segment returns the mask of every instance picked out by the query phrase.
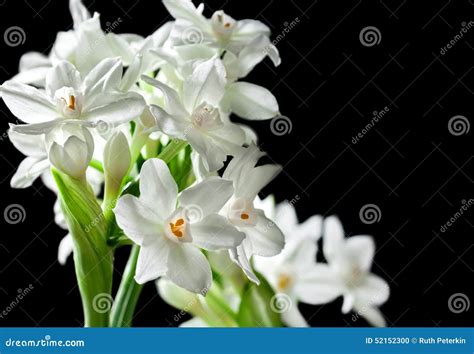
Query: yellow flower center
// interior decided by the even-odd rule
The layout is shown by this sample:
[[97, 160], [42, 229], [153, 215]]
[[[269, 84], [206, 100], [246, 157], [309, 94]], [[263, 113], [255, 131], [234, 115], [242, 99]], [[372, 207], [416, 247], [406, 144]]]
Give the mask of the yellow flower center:
[[288, 288], [292, 280], [290, 276], [286, 274], [280, 274], [277, 281], [278, 287], [279, 289], [283, 290]]
[[185, 222], [183, 218], [179, 218], [175, 223], [169, 223], [171, 231], [177, 238], [183, 237], [184, 233], [183, 234], [185, 223]]

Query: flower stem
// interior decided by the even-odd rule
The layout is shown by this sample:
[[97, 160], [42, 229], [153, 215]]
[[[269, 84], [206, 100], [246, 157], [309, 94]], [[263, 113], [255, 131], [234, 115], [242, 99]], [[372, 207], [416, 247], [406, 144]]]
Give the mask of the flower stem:
[[139, 245], [133, 245], [131, 251], [118, 292], [117, 293], [112, 310], [110, 323], [110, 327], [130, 327], [132, 323], [134, 311], [143, 285], [137, 284], [134, 278], [139, 252]]

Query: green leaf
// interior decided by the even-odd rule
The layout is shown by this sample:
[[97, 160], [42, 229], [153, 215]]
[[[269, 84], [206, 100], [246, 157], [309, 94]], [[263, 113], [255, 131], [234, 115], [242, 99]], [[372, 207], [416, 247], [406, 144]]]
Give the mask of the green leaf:
[[59, 191], [58, 195], [65, 218], [74, 243], [74, 260], [77, 279], [83, 305], [85, 320], [85, 326], [98, 326], [103, 327], [108, 326], [110, 308], [112, 300], [110, 295], [112, 283], [113, 259], [113, 251], [107, 244], [107, 226], [104, 216], [92, 190], [85, 180], [78, 180], [61, 173], [53, 168], [52, 173]]
[[246, 284], [243, 290], [241, 302], [237, 318], [238, 323], [240, 327], [282, 327], [283, 325], [279, 313], [272, 310], [271, 305], [275, 295], [275, 293], [264, 277], [261, 274], [257, 273], [256, 274], [260, 281], [260, 286], [250, 282]]

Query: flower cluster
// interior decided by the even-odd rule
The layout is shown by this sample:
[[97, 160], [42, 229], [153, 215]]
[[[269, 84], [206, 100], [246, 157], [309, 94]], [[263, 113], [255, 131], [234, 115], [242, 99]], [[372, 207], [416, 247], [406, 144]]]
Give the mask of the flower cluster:
[[[281, 62], [278, 51], [271, 41], [269, 27], [256, 20], [236, 20], [219, 9], [209, 18], [204, 16], [204, 4], [195, 7], [190, 0], [163, 0], [163, 4], [174, 18], [146, 38], [133, 34], [117, 34], [101, 29], [99, 13], [91, 15], [80, 0], [70, 0], [70, 9], [74, 22], [73, 30], [58, 33], [50, 54], [27, 53], [20, 59], [20, 73], [0, 86], [0, 96], [18, 121], [9, 128], [9, 139], [25, 156], [10, 183], [15, 188], [28, 188], [38, 177], [59, 196], [55, 208], [57, 224], [69, 232], [59, 246], [58, 259], [64, 265], [69, 254], [73, 254], [87, 325], [130, 325], [134, 305], [142, 284], [156, 279], [161, 296], [172, 305], [186, 310], [208, 325], [229, 326], [249, 326], [255, 308], [262, 313], [263, 325], [306, 325], [296, 303], [322, 304], [344, 295], [343, 313], [355, 310], [376, 326], [385, 322], [376, 308], [388, 299], [388, 287], [384, 281], [369, 272], [374, 250], [373, 239], [367, 236], [345, 237], [338, 220], [332, 217], [323, 221], [318, 215], [299, 225], [292, 205], [282, 204], [276, 208], [270, 199], [261, 202], [257, 194], [280, 172], [281, 166], [260, 163], [265, 154], [257, 146], [257, 136], [249, 126], [234, 123], [230, 118], [232, 114], [248, 120], [272, 119], [280, 114], [277, 100], [268, 89], [242, 80], [267, 56], [276, 67]], [[133, 244], [132, 252], [111, 312], [94, 313], [90, 303], [99, 294], [110, 294], [114, 249]], [[278, 294], [286, 294], [293, 304], [286, 312], [275, 311], [271, 302]], [[317, 241], [323, 233], [323, 251], [328, 264], [316, 263]]]

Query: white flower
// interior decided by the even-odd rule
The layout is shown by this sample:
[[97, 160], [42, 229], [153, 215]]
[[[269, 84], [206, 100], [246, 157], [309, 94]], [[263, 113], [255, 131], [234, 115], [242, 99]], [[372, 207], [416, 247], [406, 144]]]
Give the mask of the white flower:
[[163, 0], [164, 5], [170, 13], [176, 20], [170, 34], [170, 40], [174, 45], [178, 45], [194, 43], [201, 43], [223, 50], [229, 51], [237, 55], [250, 43], [257, 38], [261, 36], [267, 39], [268, 50], [267, 51], [275, 63], [279, 64], [278, 50], [269, 42], [270, 29], [265, 25], [259, 21], [248, 19], [237, 21], [225, 13], [221, 10], [215, 12], [210, 19], [205, 18], [202, 14], [204, 7], [202, 3], [197, 9], [193, 4], [191, 0]]
[[102, 122], [111, 126], [116, 126], [122, 123], [127, 122], [139, 116], [143, 110], [145, 105], [143, 98], [137, 93], [124, 93], [118, 90], [122, 79], [122, 62], [117, 58], [102, 60], [88, 75], [83, 78], [70, 62], [63, 61], [49, 71], [46, 80], [46, 92], [39, 90], [31, 86], [13, 81], [7, 81], [0, 88], [0, 92], [6, 105], [15, 116], [28, 124], [12, 126], [12, 129], [25, 134], [40, 134], [48, 132], [55, 126], [63, 122], [74, 122], [90, 126], [95, 126]]
[[128, 141], [126, 137], [122, 132], [118, 131], [110, 137], [105, 146], [103, 158], [104, 164], [104, 168], [107, 178], [111, 178], [116, 183], [120, 184], [122, 180], [128, 171], [130, 166], [131, 158], [130, 150]]
[[389, 297], [389, 286], [383, 279], [370, 272], [375, 249], [373, 238], [369, 236], [353, 236], [345, 239], [342, 225], [337, 217], [329, 217], [324, 221], [323, 252], [328, 264], [319, 264], [315, 267], [315, 271], [308, 275], [300, 297], [301, 301], [311, 304], [323, 304], [329, 302], [342, 295], [344, 300], [341, 312], [346, 313], [352, 310], [364, 318], [371, 324], [375, 326], [385, 326], [385, 319], [378, 309], [379, 305], [383, 304]]
[[187, 140], [194, 150], [199, 153], [207, 170], [216, 171], [222, 167], [227, 155], [233, 155], [239, 151], [245, 139], [245, 134], [237, 125], [230, 123], [225, 123], [221, 120], [218, 105], [224, 93], [225, 81], [225, 71], [220, 59], [212, 58], [196, 65], [192, 74], [183, 81], [182, 95], [166, 85], [156, 80], [143, 76], [143, 80], [157, 88], [164, 94], [164, 109], [155, 105], [150, 105], [150, 110], [155, 117], [160, 130], [172, 137]]
[[[304, 222], [299, 224], [294, 207], [287, 202], [277, 204], [276, 210], [271, 207], [265, 210], [274, 222], [278, 225], [285, 235], [285, 247], [281, 253], [273, 257], [267, 258], [259, 257], [255, 257], [255, 266], [256, 270], [262, 273], [272, 286], [277, 294], [287, 294], [291, 300], [291, 303], [285, 311], [281, 313], [282, 318], [286, 325], [297, 327], [303, 327], [308, 325], [298, 308], [298, 302], [301, 298], [301, 291], [305, 289], [305, 282], [316, 266], [317, 240], [321, 237], [322, 223], [322, 218], [318, 215], [312, 216]], [[263, 202], [267, 206], [272, 202], [268, 196]]]
[[85, 174], [94, 151], [94, 141], [92, 135], [86, 127], [66, 123], [56, 127], [46, 135], [47, 146], [49, 146], [48, 154], [51, 164], [64, 173], [74, 178], [79, 179], [85, 178]]
[[156, 69], [159, 63], [153, 55], [148, 52], [150, 48], [161, 47], [168, 38], [172, 23], [167, 23], [156, 30], [153, 34], [146, 38], [133, 34], [117, 34], [113, 33], [123, 20], [119, 17], [109, 24], [105, 31], [101, 28], [99, 14], [95, 13], [93, 17], [80, 0], [70, 0], [69, 8], [73, 19], [74, 28], [66, 32], [59, 32], [48, 56], [38, 52], [28, 52], [21, 56], [19, 73], [12, 80], [24, 83], [33, 84], [40, 87], [44, 87], [44, 82], [48, 69], [59, 62], [65, 60], [71, 62], [78, 70], [84, 76], [103, 59], [120, 56], [125, 66], [131, 65], [137, 56], [143, 56], [143, 60], [140, 64], [139, 74]]
[[195, 293], [203, 293], [210, 287], [212, 278], [211, 270], [208, 261], [200, 249], [213, 250], [227, 249], [236, 247], [242, 242], [244, 235], [238, 231], [217, 213], [232, 195], [232, 183], [216, 177], [211, 177], [185, 190], [178, 196], [178, 188], [165, 163], [158, 159], [149, 159], [142, 165], [140, 181], [140, 198], [128, 194], [120, 198], [115, 209], [117, 223], [131, 240], [141, 246], [137, 266], [135, 278], [138, 283], [144, 283], [162, 276], [166, 276], [177, 285]]
[[[226, 72], [226, 80], [225, 93], [220, 103], [220, 109], [229, 114], [232, 112], [243, 118], [254, 120], [269, 119], [279, 115], [279, 107], [276, 99], [268, 89], [254, 84], [237, 80], [246, 76], [264, 57], [264, 37], [260, 36], [246, 46], [237, 57], [231, 52], [225, 52], [222, 62]], [[183, 45], [171, 49], [161, 48], [151, 51], [170, 64], [163, 67], [158, 76], [160, 80], [174, 87], [179, 87], [183, 79], [192, 74], [192, 69], [198, 61], [208, 60], [217, 55], [217, 51], [201, 44], [196, 45]]]
[[255, 167], [258, 161], [264, 154], [253, 144], [240, 154], [234, 157], [225, 170], [222, 178], [232, 180], [234, 185], [234, 195], [220, 212], [227, 217], [230, 223], [236, 226], [241, 231], [247, 235], [241, 245], [230, 250], [231, 257], [244, 271], [251, 280], [258, 284], [258, 279], [252, 271], [249, 260], [252, 255], [267, 257], [275, 256], [280, 253], [284, 245], [284, 237], [281, 231], [275, 223], [266, 217], [263, 210], [255, 208], [254, 203], [260, 190], [268, 184], [281, 170], [281, 166], [269, 164]]

